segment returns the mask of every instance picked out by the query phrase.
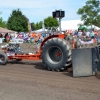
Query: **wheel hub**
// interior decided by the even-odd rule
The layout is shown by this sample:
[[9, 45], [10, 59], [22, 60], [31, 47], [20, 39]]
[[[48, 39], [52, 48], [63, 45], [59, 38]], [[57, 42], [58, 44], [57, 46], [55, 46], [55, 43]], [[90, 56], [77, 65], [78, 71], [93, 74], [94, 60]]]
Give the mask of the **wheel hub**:
[[4, 57], [2, 56], [0, 56], [0, 62], [3, 62], [4, 61]]
[[56, 56], [59, 56], [57, 57], [61, 56], [61, 52], [56, 52]]
[[59, 63], [62, 59], [63, 55], [62, 51], [59, 47], [55, 46], [51, 46], [53, 47], [48, 48], [48, 50], [46, 54], [48, 59], [49, 59], [50, 63], [55, 64]]

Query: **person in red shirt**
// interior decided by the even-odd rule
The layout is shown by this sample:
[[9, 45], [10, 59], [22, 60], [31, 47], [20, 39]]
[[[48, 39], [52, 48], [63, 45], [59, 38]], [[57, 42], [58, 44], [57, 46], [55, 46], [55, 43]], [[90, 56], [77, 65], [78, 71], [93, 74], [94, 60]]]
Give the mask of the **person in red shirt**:
[[96, 30], [94, 30], [94, 34], [97, 36], [98, 35], [98, 31]]

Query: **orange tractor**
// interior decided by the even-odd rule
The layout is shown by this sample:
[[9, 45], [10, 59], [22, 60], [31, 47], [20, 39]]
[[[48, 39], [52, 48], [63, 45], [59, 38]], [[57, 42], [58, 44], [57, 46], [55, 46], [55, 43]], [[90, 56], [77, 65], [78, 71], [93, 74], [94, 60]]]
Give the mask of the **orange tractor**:
[[[44, 65], [48, 70], [57, 71], [62, 71], [68, 66], [71, 64], [72, 59], [71, 54], [72, 56], [72, 49], [78, 46], [75, 45], [80, 41], [77, 41], [76, 43], [76, 39], [68, 39], [65, 34], [59, 34], [55, 35], [52, 35], [44, 39], [44, 41], [42, 42], [40, 47], [37, 53], [36, 54], [30, 53], [20, 53], [22, 52], [18, 50], [19, 46], [19, 44], [15, 44], [13, 45], [15, 46], [11, 46], [14, 44], [7, 44], [9, 45], [5, 47], [2, 47], [2, 51], [3, 51], [0, 55], [0, 64], [5, 65], [8, 61], [9, 60], [14, 60], [14, 59], [18, 61], [25, 60], [23, 59], [32, 60], [42, 60], [42, 61]], [[9, 51], [13, 52], [13, 55], [9, 55]], [[17, 52], [14, 51], [16, 48]]]

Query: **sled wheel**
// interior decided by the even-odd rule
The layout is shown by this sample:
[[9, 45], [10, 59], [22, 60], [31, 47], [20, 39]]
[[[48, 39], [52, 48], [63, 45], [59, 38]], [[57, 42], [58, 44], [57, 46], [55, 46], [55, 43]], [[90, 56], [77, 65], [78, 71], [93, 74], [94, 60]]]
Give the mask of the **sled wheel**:
[[44, 45], [42, 49], [42, 57], [41, 55], [43, 63], [46, 67], [48, 70], [57, 71], [61, 71], [65, 69], [64, 66], [65, 65], [67, 61], [69, 56], [71, 56], [71, 47], [70, 49], [71, 46], [70, 45], [66, 40], [58, 38], [51, 38], [53, 39], [49, 39]]

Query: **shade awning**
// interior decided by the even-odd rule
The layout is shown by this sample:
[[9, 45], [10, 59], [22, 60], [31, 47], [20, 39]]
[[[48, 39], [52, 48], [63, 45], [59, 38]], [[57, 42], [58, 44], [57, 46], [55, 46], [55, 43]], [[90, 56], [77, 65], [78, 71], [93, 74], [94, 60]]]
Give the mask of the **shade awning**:
[[17, 31], [13, 31], [5, 28], [0, 27], [0, 33], [13, 33]]

